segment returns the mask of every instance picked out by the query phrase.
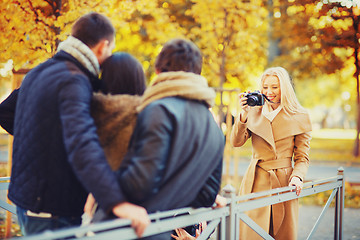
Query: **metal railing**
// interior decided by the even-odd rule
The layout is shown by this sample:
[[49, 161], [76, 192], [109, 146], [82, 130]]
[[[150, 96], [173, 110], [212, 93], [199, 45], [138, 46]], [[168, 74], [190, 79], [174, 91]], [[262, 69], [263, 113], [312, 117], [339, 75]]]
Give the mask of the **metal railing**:
[[[5, 201], [1, 199], [0, 200], [0, 208], [4, 209], [9, 212], [13, 213], [11, 214], [16, 214], [16, 207], [10, 203]], [[1, 177], [0, 180], [0, 191], [7, 191], [8, 188], [10, 183], [10, 177]]]
[[[208, 225], [197, 239], [202, 240], [207, 239], [211, 236], [216, 239], [225, 240], [232, 240], [239, 239], [239, 222], [243, 221], [264, 239], [273, 239], [269, 234], [260, 227], [250, 218], [244, 213], [246, 211], [311, 195], [330, 190], [333, 190], [321, 213], [307, 238], [311, 239], [331, 202], [335, 197], [334, 239], [342, 240], [343, 232], [344, 184], [344, 173], [342, 168], [339, 168], [337, 176], [325, 179], [305, 183], [300, 195], [298, 197], [294, 191], [294, 187], [284, 187], [262, 192], [254, 193], [242, 196], [236, 196], [233, 190], [224, 188], [225, 196], [229, 197], [227, 206], [219, 209], [203, 208], [198, 209], [186, 208], [150, 214], [151, 223], [147, 228], [144, 234], [144, 237], [172, 231], [174, 229], [181, 228], [201, 222], [207, 221]], [[47, 231], [41, 234], [19, 238], [26, 240], [36, 240], [61, 239], [65, 238], [70, 239], [138, 239], [130, 225], [131, 221], [123, 219], [116, 219], [86, 226], [70, 228], [65, 230], [51, 231]], [[1, 202], [0, 207], [10, 211], [14, 209], [6, 204]], [[3, 182], [0, 185], [4, 190]]]

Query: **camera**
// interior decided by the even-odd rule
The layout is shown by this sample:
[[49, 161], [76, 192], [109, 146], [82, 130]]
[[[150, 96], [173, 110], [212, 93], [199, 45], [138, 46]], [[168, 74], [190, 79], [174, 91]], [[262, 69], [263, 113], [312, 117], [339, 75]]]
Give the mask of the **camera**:
[[254, 91], [254, 92], [249, 93], [244, 96], [247, 97], [247, 102], [248, 106], [260, 106], [264, 105], [265, 101], [265, 96], [258, 91]]

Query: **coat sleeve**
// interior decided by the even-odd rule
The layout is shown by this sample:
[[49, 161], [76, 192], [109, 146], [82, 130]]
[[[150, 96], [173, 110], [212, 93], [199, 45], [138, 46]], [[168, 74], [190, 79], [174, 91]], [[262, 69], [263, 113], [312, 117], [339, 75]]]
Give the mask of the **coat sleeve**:
[[90, 114], [90, 105], [92, 94], [92, 90], [90, 84], [86, 78], [81, 75], [71, 77], [64, 83], [60, 90], [58, 98], [60, 115], [63, 132], [63, 137], [65, 146], [68, 156], [68, 160], [75, 174], [86, 189], [94, 195], [99, 204], [104, 210], [108, 211], [118, 203], [126, 201], [114, 174], [106, 160], [105, 154], [100, 145], [94, 122]]
[[230, 142], [231, 146], [236, 147], [241, 147], [247, 140], [251, 135], [250, 131], [247, 128], [247, 124], [240, 121], [240, 116], [238, 116], [235, 120], [230, 136]]
[[172, 141], [172, 126], [171, 115], [160, 105], [153, 106], [149, 104], [138, 116], [137, 121], [127, 154], [126, 154], [119, 170], [116, 172], [118, 180], [122, 188], [131, 202], [138, 203], [144, 202], [158, 192], [165, 173], [168, 157]]
[[211, 207], [214, 203], [217, 195], [220, 189], [222, 172], [222, 161], [220, 161], [218, 165], [206, 182], [198, 194], [195, 199], [190, 205], [190, 206], [195, 208], [202, 207]]
[[295, 136], [294, 143], [294, 168], [292, 173], [289, 179], [290, 179], [294, 176], [295, 176], [299, 177], [303, 181], [308, 170], [309, 164], [309, 157], [310, 143], [311, 137], [310, 132], [306, 132], [308, 133], [303, 133]]
[[15, 116], [15, 111], [16, 105], [19, 89], [15, 89], [0, 105], [0, 123], [1, 127], [5, 129], [9, 134], [13, 135], [14, 120]]

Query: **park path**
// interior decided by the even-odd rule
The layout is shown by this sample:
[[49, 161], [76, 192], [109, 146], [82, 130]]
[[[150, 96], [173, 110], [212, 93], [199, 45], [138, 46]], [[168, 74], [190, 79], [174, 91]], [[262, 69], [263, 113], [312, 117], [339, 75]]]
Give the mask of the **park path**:
[[[337, 162], [315, 161], [310, 163], [310, 167], [306, 176], [306, 181], [317, 180], [337, 176], [338, 168], [342, 167], [344, 170], [345, 181], [358, 185], [360, 184], [360, 164], [352, 164]], [[298, 240], [306, 239], [323, 209], [323, 206], [313, 206], [301, 205], [299, 211], [299, 223]], [[360, 209], [350, 208], [344, 208], [343, 225], [343, 240], [360, 240]], [[314, 240], [325, 240], [334, 239], [334, 208], [330, 206], [325, 213], [311, 239]], [[250, 162], [244, 160], [239, 162], [238, 169], [238, 175], [243, 176]], [[233, 174], [230, 169], [230, 175]]]
[[[299, 207], [299, 223], [298, 240], [306, 239], [308, 235], [313, 227], [323, 208], [324, 207], [318, 206], [303, 206], [305, 205]], [[343, 225], [343, 240], [360, 240], [360, 209], [348, 208], [344, 208]], [[330, 206], [325, 213], [311, 239], [314, 240], [325, 240], [334, 239], [334, 208]]]

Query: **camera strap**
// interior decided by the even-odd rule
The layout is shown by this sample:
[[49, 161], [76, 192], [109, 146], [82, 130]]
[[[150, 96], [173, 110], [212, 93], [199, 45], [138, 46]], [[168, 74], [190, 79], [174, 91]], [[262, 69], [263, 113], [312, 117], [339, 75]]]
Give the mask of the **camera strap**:
[[[265, 96], [267, 95], [262, 94], [265, 99], [269, 102], [271, 103], [276, 103], [270, 100]], [[275, 102], [278, 103], [281, 103], [279, 102]]]

